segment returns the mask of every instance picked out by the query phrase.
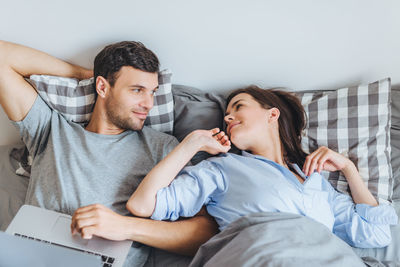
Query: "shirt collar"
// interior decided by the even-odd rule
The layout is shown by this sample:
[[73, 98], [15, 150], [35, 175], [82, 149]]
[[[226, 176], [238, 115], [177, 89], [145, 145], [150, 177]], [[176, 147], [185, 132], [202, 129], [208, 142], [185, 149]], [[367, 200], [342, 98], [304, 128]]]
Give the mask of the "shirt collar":
[[[262, 160], [265, 161], [272, 162], [274, 162], [262, 156], [252, 154], [248, 152], [243, 150], [242, 152], [241, 150], [242, 156], [249, 157]], [[302, 178], [306, 180], [308, 178], [302, 171], [296, 163], [290, 163], [290, 164]]]
[[291, 163], [291, 165], [302, 178], [306, 180], [308, 177], [308, 175], [307, 177], [299, 167], [297, 164], [293, 163]]
[[262, 160], [265, 161], [274, 162], [264, 157], [259, 155], [255, 155], [246, 151], [242, 150], [242, 152], [241, 150], [242, 156], [249, 157]]

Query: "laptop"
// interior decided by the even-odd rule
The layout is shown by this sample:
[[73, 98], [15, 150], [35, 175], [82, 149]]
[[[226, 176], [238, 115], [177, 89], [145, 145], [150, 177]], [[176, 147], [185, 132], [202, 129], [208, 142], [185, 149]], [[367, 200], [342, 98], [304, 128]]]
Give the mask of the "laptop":
[[113, 241], [94, 236], [92, 239], [87, 240], [80, 237], [80, 235], [72, 235], [70, 230], [71, 216], [53, 211], [29, 205], [23, 205], [19, 210], [6, 230], [6, 233], [10, 234], [22, 239], [27, 239], [32, 241], [45, 243], [54, 246], [60, 247], [66, 250], [71, 250], [85, 254], [93, 255], [101, 258], [102, 262], [100, 266], [109, 267], [122, 267], [133, 241]]
[[101, 258], [98, 256], [82, 253], [76, 251], [63, 248], [58, 246], [54, 246], [43, 242], [38, 242], [34, 240], [22, 238], [2, 232], [0, 232], [0, 266], [8, 267], [24, 267], [28, 266], [37, 267], [53, 266], [62, 267], [68, 267], [72, 266], [77, 267], [98, 267], [102, 266]]

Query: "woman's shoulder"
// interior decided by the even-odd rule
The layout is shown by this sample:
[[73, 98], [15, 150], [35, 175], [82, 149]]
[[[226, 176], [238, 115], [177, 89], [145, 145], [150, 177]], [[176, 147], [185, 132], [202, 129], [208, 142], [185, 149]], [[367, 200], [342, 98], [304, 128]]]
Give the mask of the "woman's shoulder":
[[246, 158], [241, 155], [240, 155], [233, 153], [221, 153], [221, 154], [214, 156], [211, 157], [197, 164], [200, 167], [205, 167], [216, 168], [220, 170], [221, 171], [225, 171], [226, 169], [230, 169], [235, 167], [236, 166], [237, 166], [239, 161], [242, 162], [243, 158]]
[[227, 161], [234, 160], [234, 159], [237, 160], [244, 157], [242, 155], [228, 152], [229, 153], [222, 153], [216, 156], [211, 157], [207, 159], [206, 160], [206, 161], [218, 163], [222, 163]]

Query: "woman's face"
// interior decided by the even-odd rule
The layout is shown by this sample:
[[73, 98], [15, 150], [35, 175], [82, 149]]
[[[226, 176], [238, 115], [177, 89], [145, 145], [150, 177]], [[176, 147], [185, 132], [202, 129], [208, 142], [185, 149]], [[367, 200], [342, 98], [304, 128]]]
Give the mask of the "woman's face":
[[226, 131], [231, 141], [238, 149], [245, 150], [251, 150], [251, 148], [257, 146], [257, 142], [265, 139], [268, 134], [270, 111], [264, 108], [250, 95], [245, 93], [241, 93], [232, 98], [227, 107], [226, 114], [224, 119], [227, 125], [227, 129]]

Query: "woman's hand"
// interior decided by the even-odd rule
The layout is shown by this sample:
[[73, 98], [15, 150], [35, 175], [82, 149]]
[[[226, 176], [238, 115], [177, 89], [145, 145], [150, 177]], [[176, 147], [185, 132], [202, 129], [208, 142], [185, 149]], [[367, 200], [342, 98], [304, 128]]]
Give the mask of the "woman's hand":
[[191, 133], [185, 138], [184, 142], [192, 143], [197, 146], [199, 151], [204, 151], [214, 155], [220, 153], [225, 153], [229, 151], [231, 147], [231, 144], [228, 137], [224, 132], [219, 130], [219, 128], [215, 128], [210, 130], [196, 130]]
[[344, 156], [326, 147], [320, 147], [315, 151], [307, 156], [303, 168], [303, 172], [308, 176], [312, 174], [316, 169], [319, 173], [323, 170], [330, 171], [342, 171], [349, 185], [351, 193], [354, 203], [359, 204], [367, 204], [373, 206], [377, 206], [378, 204], [376, 200], [366, 186], [361, 177], [356, 167], [352, 161]]
[[316, 169], [319, 174], [323, 170], [332, 172], [335, 171], [340, 171], [344, 172], [350, 168], [355, 167], [351, 160], [340, 154], [324, 146], [322, 146], [312, 153], [307, 156], [303, 168], [303, 172], [308, 176], [312, 174]]

